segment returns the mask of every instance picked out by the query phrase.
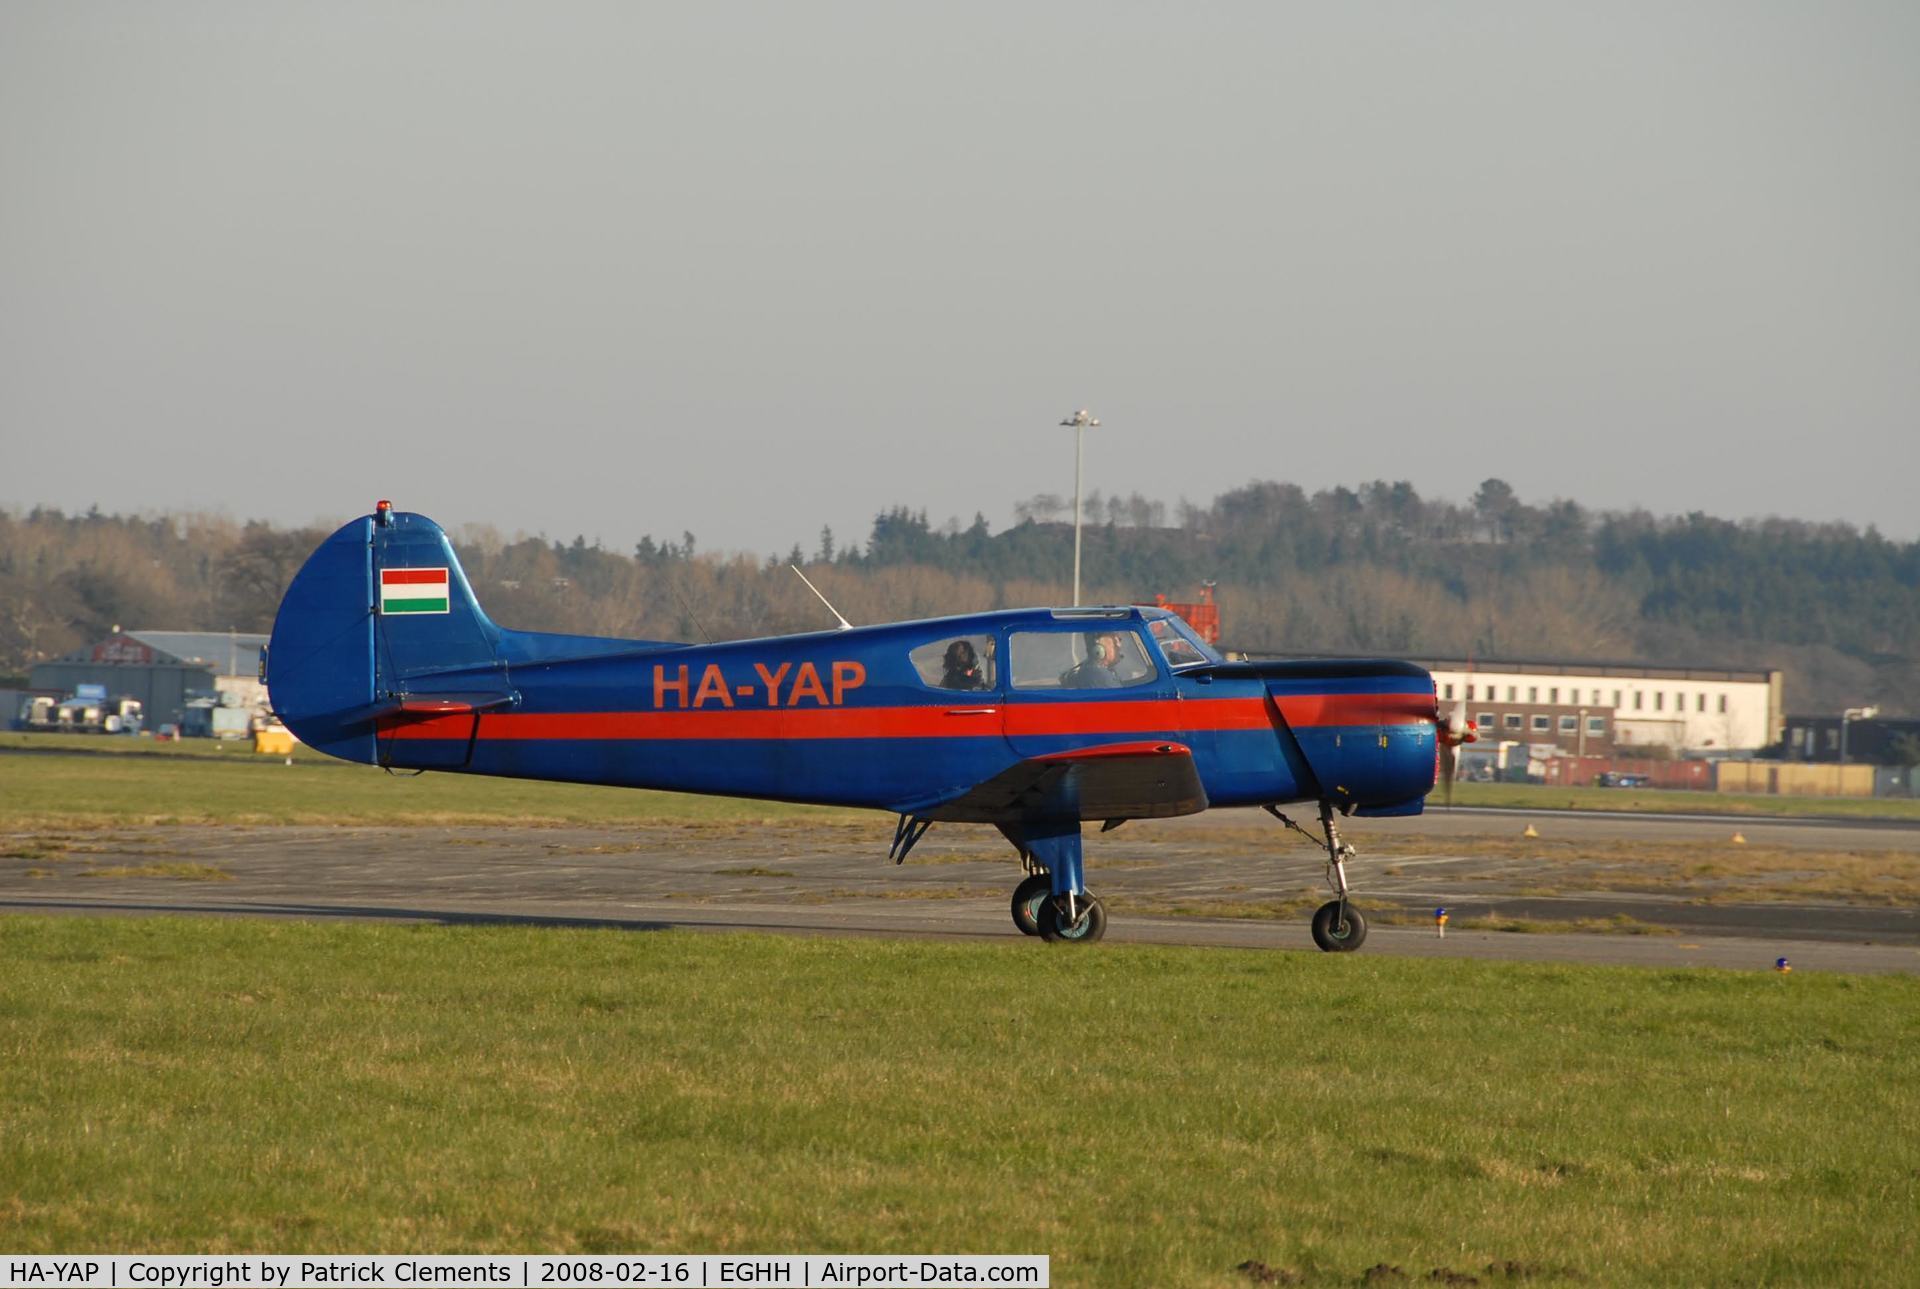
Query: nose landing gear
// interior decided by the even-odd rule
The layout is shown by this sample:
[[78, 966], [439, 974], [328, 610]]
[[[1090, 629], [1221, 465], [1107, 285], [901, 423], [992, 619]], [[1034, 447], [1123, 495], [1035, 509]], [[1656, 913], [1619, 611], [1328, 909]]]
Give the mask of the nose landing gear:
[[1349, 903], [1350, 890], [1345, 867], [1346, 860], [1356, 855], [1354, 848], [1340, 837], [1334, 818], [1332, 801], [1323, 800], [1318, 804], [1323, 836], [1316, 838], [1273, 805], [1263, 807], [1285, 826], [1323, 847], [1327, 853], [1328, 879], [1336, 897], [1316, 910], [1311, 921], [1311, 932], [1317, 946], [1325, 952], [1348, 952], [1358, 949], [1366, 938], [1367, 924], [1363, 914]]

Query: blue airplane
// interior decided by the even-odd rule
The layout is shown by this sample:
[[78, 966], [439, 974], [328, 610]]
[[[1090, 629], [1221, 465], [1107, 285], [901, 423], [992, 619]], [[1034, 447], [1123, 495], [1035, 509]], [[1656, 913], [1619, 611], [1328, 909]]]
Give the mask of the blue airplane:
[[[1050, 941], [1093, 942], [1105, 932], [1106, 909], [1083, 883], [1082, 825], [1185, 815], [1216, 807], [1261, 807], [1324, 850], [1333, 897], [1312, 916], [1312, 936], [1324, 951], [1352, 951], [1366, 938], [1366, 919], [1351, 905], [1339, 816], [1414, 816], [1473, 728], [1460, 717], [1442, 718], [1429, 673], [1400, 661], [1227, 661], [1167, 610], [1136, 606], [1009, 610], [707, 645], [603, 638], [502, 629], [483, 613], [441, 527], [384, 502], [328, 537], [292, 579], [261, 665], [275, 712], [302, 741], [336, 758], [386, 767], [609, 785], [877, 809], [899, 816], [889, 856], [901, 862], [935, 822], [994, 824], [1015, 848], [1027, 875], [1011, 896], [1015, 926]], [[1319, 837], [1279, 809], [1292, 802], [1318, 803]]]

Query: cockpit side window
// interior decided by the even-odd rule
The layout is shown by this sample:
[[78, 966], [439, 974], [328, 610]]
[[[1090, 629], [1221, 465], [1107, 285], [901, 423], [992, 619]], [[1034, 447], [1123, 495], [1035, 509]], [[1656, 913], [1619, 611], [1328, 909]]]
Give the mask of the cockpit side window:
[[1134, 629], [1108, 629], [1083, 632], [1016, 632], [1009, 638], [1013, 688], [1027, 690], [1069, 690], [1131, 687], [1153, 679], [1159, 672]]
[[946, 637], [923, 644], [910, 651], [909, 658], [922, 683], [932, 688], [961, 692], [992, 690], [996, 684], [994, 637], [990, 633], [956, 637]]

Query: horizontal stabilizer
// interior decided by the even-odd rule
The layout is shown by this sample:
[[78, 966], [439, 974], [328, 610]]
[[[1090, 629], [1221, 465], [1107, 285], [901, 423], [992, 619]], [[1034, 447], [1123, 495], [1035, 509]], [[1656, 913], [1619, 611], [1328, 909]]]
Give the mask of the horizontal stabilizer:
[[413, 695], [399, 698], [392, 705], [394, 713], [404, 717], [427, 717], [478, 713], [514, 704], [515, 694], [502, 692]]
[[343, 722], [358, 724], [372, 723], [382, 725], [412, 720], [424, 720], [436, 717], [475, 714], [510, 706], [515, 703], [517, 695], [504, 691], [393, 695], [343, 715]]

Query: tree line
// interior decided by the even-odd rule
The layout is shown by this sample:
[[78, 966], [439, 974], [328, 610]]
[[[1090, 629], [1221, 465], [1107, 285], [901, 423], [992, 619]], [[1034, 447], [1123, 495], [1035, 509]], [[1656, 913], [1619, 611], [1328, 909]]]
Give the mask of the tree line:
[[[1377, 653], [1417, 657], [1554, 658], [1783, 668], [1790, 710], [1817, 712], [1875, 702], [1890, 714], [1920, 711], [1920, 542], [1900, 543], [1850, 525], [1588, 510], [1567, 499], [1529, 505], [1500, 479], [1488, 479], [1466, 503], [1424, 498], [1405, 480], [1307, 492], [1292, 483], [1256, 481], [1200, 505], [1094, 494], [1088, 500], [1083, 574], [1089, 601], [1191, 600], [1202, 581], [1216, 582], [1228, 646], [1258, 652]], [[642, 539], [631, 552], [472, 525], [451, 531], [463, 564], [490, 615], [511, 626], [655, 639], [727, 639], [831, 626], [825, 611], [783, 565], [798, 564], [852, 621], [870, 622], [1062, 601], [1071, 559], [1071, 502], [1044, 494], [1019, 503], [1016, 524], [995, 532], [982, 515], [934, 524], [925, 511], [892, 506], [852, 541], [823, 527], [811, 543], [765, 557], [698, 549], [694, 534]], [[131, 516], [38, 509], [0, 513], [0, 674], [22, 675], [32, 664], [121, 627], [267, 631], [282, 590], [324, 532], [200, 515]]]

